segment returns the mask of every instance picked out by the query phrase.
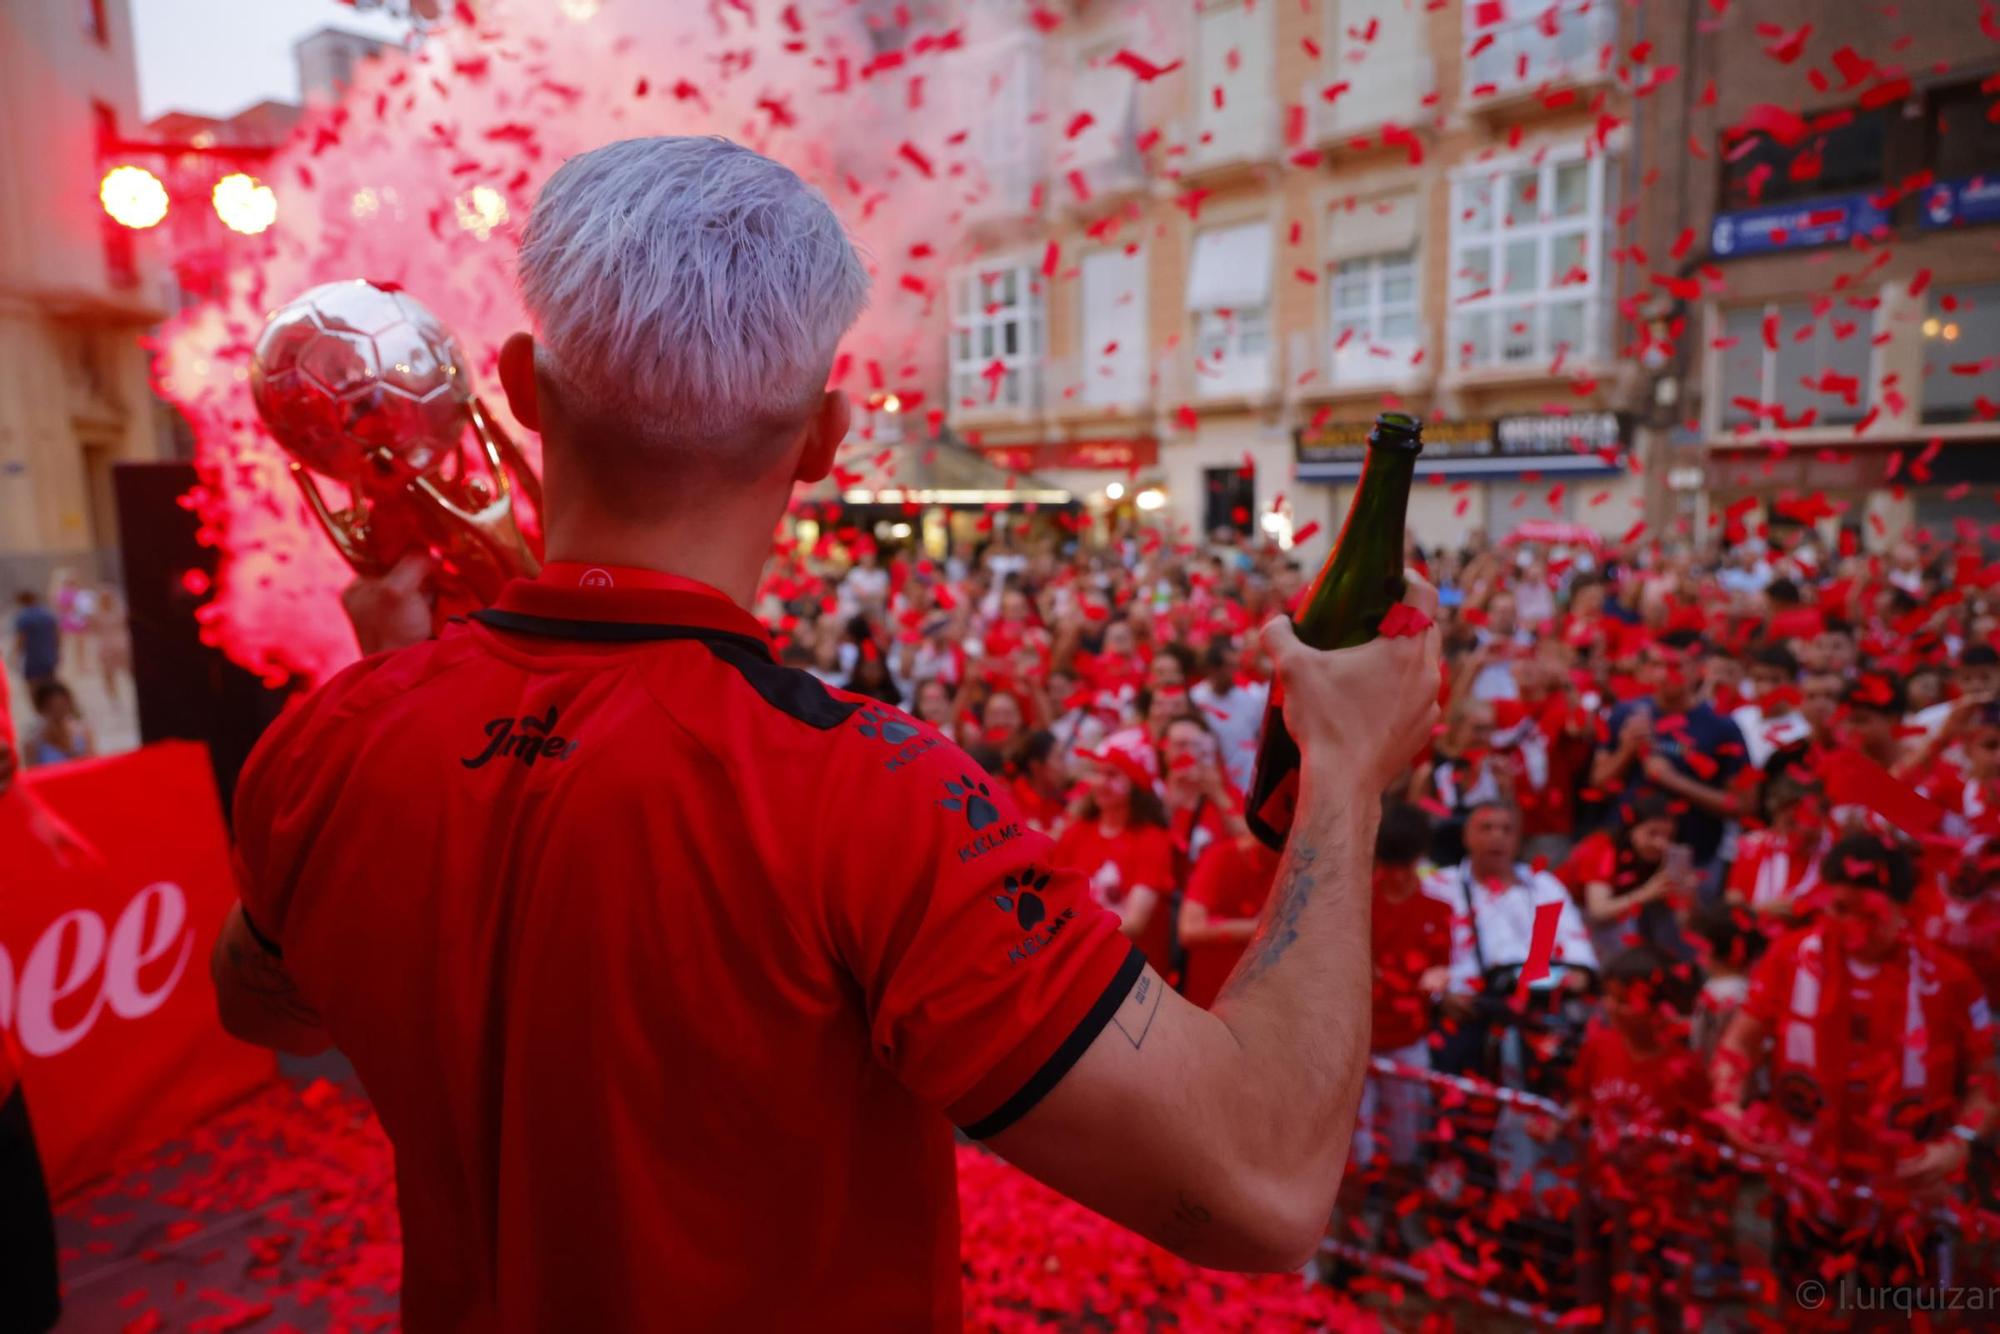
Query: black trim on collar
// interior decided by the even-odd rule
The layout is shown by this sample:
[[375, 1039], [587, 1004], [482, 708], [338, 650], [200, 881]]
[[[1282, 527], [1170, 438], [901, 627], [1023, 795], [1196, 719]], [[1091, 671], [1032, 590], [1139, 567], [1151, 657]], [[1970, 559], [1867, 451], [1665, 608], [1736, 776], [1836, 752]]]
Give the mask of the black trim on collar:
[[545, 617], [494, 609], [473, 612], [471, 618], [495, 630], [573, 641], [604, 643], [640, 643], [699, 640], [718, 660], [732, 667], [770, 706], [823, 732], [841, 726], [861, 707], [861, 703], [835, 699], [817, 678], [802, 670], [783, 666], [772, 660], [769, 644], [748, 635], [709, 627]]
[[1146, 964], [1146, 956], [1134, 945], [1103, 993], [1073, 1031], [1033, 1076], [995, 1111], [974, 1124], [960, 1128], [967, 1137], [976, 1140], [986, 1139], [1010, 1127], [1043, 1099], [1083, 1055], [1133, 989]]

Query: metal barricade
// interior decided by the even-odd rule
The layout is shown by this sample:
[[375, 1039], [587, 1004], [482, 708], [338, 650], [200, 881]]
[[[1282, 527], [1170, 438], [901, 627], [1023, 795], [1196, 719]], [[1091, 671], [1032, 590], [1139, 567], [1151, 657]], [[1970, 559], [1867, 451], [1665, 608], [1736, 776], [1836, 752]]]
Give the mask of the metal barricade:
[[[2000, 1276], [2000, 1223], [1990, 1181], [1973, 1185], [1974, 1199], [1914, 1207], [1863, 1184], [1825, 1179], [1803, 1164], [1748, 1156], [1706, 1135], [1586, 1125], [1571, 1108], [1546, 1097], [1377, 1058], [1373, 1060], [1338, 1209], [1321, 1247], [1323, 1274], [1352, 1288], [1396, 1284], [1434, 1308], [1478, 1307], [1534, 1326], [1769, 1328], [1776, 1322], [1813, 1323], [1818, 1312], [1853, 1311], [1864, 1284], [1901, 1285], [1903, 1301], [1922, 1301]], [[1830, 1235], [1818, 1219], [1896, 1219], [1895, 1238], [1878, 1244], [1875, 1270], [1860, 1226]], [[1992, 1321], [1997, 1288], [1983, 1311]], [[1942, 1314], [1938, 1327], [1961, 1327]]]

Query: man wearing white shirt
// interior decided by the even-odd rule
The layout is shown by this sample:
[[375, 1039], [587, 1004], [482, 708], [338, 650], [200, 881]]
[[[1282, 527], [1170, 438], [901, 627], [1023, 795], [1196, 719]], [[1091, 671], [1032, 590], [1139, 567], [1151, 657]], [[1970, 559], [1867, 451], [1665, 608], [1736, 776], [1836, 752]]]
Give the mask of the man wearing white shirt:
[[[1597, 969], [1598, 961], [1582, 917], [1565, 886], [1553, 876], [1516, 861], [1520, 842], [1520, 818], [1511, 806], [1490, 801], [1473, 807], [1464, 825], [1465, 860], [1428, 878], [1423, 892], [1448, 904], [1453, 909], [1451, 958], [1442, 1008], [1446, 1018], [1444, 1042], [1435, 1050], [1433, 1066], [1447, 1073], [1476, 1075], [1515, 1089], [1530, 1087], [1528, 1051], [1516, 1032], [1504, 1029], [1500, 1043], [1491, 1043], [1495, 1007], [1479, 1005], [1488, 975], [1495, 969], [1514, 969], [1528, 962], [1538, 906], [1549, 903], [1561, 904], [1550, 963]], [[1548, 1151], [1536, 1141], [1519, 1109], [1502, 1107], [1489, 1140], [1496, 1172], [1493, 1184], [1508, 1191], [1542, 1170]], [[1574, 969], [1562, 969], [1531, 985], [1532, 992], [1545, 993], [1559, 987], [1581, 990], [1589, 980]], [[1507, 994], [1489, 998], [1504, 1005]]]
[[[1467, 817], [1463, 836], [1467, 857], [1456, 866], [1441, 869], [1426, 881], [1424, 892], [1449, 904], [1454, 910], [1452, 956], [1444, 1005], [1448, 1012], [1469, 1017], [1486, 973], [1493, 969], [1519, 966], [1528, 960], [1537, 906], [1546, 903], [1561, 903], [1552, 961], [1596, 970], [1598, 963], [1586, 926], [1568, 891], [1556, 877], [1516, 861], [1520, 839], [1518, 815], [1506, 804], [1490, 802], [1475, 806]], [[1552, 977], [1534, 985], [1537, 990], [1560, 984], [1579, 985], [1581, 978], [1573, 973], [1564, 978]]]
[[1209, 645], [1204, 656], [1204, 677], [1189, 690], [1189, 697], [1205, 718], [1218, 743], [1219, 754], [1229, 778], [1238, 791], [1246, 792], [1250, 789], [1262, 724], [1268, 701], [1268, 687], [1265, 683], [1242, 684], [1237, 681], [1239, 654], [1231, 639], [1218, 635]]

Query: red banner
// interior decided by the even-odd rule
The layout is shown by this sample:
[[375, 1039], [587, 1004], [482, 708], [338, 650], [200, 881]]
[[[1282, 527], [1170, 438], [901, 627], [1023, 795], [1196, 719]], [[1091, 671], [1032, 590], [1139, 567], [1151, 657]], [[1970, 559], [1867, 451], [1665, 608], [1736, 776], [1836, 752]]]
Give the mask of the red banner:
[[149, 1150], [276, 1075], [275, 1055], [230, 1039], [219, 1027], [206, 963], [234, 894], [228, 847], [206, 750], [177, 741], [102, 760], [62, 766], [23, 776], [37, 797], [93, 846], [99, 860], [73, 858], [67, 867], [29, 831], [26, 801], [0, 799], [0, 1027], [12, 1041], [50, 1188], [59, 1197], [109, 1170], [123, 1158]]

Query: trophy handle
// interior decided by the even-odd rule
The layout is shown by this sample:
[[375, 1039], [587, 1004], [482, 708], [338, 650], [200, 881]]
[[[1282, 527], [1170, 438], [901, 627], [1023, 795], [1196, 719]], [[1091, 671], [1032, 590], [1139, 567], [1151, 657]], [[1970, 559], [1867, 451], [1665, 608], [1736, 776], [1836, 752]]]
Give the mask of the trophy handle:
[[511, 477], [526, 496], [539, 518], [544, 512], [540, 480], [510, 437], [485, 409], [482, 401], [475, 396], [470, 400], [469, 409], [473, 428], [496, 474], [504, 480]]
[[380, 577], [388, 572], [388, 566], [379, 558], [368, 539], [364, 519], [355, 510], [335, 511], [329, 506], [308, 471], [298, 462], [290, 462], [289, 469], [309, 508], [339, 553], [355, 572], [365, 577]]

